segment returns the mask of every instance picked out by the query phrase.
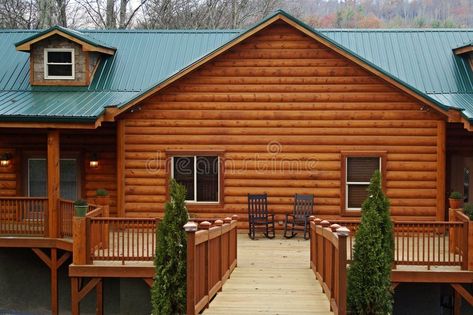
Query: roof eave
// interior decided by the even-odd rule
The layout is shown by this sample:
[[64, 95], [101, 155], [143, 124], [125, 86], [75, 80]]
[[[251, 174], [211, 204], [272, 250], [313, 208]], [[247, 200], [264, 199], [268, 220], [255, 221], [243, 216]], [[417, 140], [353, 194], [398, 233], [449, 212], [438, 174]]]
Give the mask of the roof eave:
[[29, 52], [33, 44], [54, 35], [59, 35], [80, 45], [84, 51], [90, 51], [102, 53], [109, 55], [115, 55], [116, 47], [107, 46], [91, 41], [85, 38], [71, 32], [64, 28], [61, 28], [57, 26], [54, 26], [44, 31], [36, 34], [35, 34], [19, 42], [15, 43], [16, 50], [18, 51]]
[[473, 44], [470, 44], [463, 46], [453, 49], [453, 52], [457, 55], [461, 55], [473, 52]]

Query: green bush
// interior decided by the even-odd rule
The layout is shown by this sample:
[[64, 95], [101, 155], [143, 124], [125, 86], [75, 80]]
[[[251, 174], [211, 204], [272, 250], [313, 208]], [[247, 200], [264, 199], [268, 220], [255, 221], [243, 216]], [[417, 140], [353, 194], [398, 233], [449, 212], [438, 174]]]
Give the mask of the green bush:
[[456, 191], [453, 192], [452, 191], [449, 198], [452, 199], [462, 199], [463, 197], [461, 193]]
[[473, 203], [467, 203], [465, 204], [464, 205], [464, 213], [468, 216], [470, 220], [473, 220]]
[[157, 232], [157, 243], [155, 263], [156, 275], [151, 292], [151, 299], [154, 315], [163, 315], [186, 314], [186, 269], [187, 237], [183, 227], [188, 222], [188, 213], [185, 203], [186, 191], [185, 187], [179, 184], [173, 179], [170, 180], [170, 200], [166, 203], [164, 217], [159, 226]]
[[393, 309], [393, 295], [391, 287], [390, 275], [394, 256], [394, 242], [393, 227], [389, 212], [390, 205], [388, 198], [384, 194], [381, 188], [381, 176], [379, 171], [376, 171], [371, 180], [368, 190], [369, 196], [364, 202], [362, 206], [362, 212], [361, 223], [356, 234], [356, 241], [354, 247], [353, 260], [348, 270], [347, 304], [349, 311], [353, 314], [391, 314]]
[[108, 196], [109, 194], [109, 192], [105, 189], [97, 189], [96, 192], [96, 196], [105, 197], [103, 196]]

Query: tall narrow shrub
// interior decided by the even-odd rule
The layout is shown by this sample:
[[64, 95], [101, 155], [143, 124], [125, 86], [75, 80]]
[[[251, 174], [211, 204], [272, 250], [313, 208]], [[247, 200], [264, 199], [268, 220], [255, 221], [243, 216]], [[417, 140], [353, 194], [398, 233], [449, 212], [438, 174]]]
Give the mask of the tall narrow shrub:
[[163, 315], [186, 314], [186, 262], [187, 240], [186, 234], [183, 227], [188, 221], [188, 212], [185, 204], [186, 190], [184, 186], [171, 179], [169, 188], [170, 194], [170, 200], [166, 203], [164, 217], [159, 226], [157, 232], [157, 242], [155, 263], [156, 275], [151, 292], [151, 299], [154, 315]]
[[393, 261], [394, 249], [394, 242], [393, 227], [389, 212], [389, 201], [382, 191], [380, 171], [376, 171], [371, 179], [368, 191], [368, 197], [364, 202], [362, 206], [362, 212], [361, 223], [357, 232], [353, 255], [353, 260], [348, 271], [348, 288], [347, 297], [348, 309], [354, 314], [392, 314], [393, 298], [391, 287], [390, 275]]

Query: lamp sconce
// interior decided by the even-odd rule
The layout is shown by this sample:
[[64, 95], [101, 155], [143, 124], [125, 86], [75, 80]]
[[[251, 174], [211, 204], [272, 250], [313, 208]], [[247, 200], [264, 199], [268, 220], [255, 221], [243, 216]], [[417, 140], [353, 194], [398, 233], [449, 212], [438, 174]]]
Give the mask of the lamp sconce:
[[89, 164], [90, 168], [94, 168], [94, 169], [99, 167], [99, 162], [98, 157], [96, 153], [93, 153], [91, 156], [91, 158], [89, 162]]
[[7, 152], [0, 155], [0, 166], [3, 167], [7, 167], [11, 165], [12, 155], [12, 154]]

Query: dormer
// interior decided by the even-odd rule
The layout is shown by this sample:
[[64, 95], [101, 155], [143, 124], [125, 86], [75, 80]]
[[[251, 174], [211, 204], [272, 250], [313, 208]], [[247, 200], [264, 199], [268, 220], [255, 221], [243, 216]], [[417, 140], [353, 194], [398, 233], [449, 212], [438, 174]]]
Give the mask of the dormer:
[[473, 42], [471, 42], [457, 48], [453, 49], [453, 51], [455, 54], [465, 58], [468, 58], [469, 63], [473, 71]]
[[100, 62], [104, 57], [111, 56], [115, 54], [116, 49], [100, 42], [88, 34], [58, 26], [54, 26], [44, 31], [38, 33], [15, 44], [16, 50], [30, 53], [30, 81], [31, 85], [53, 86], [65, 85], [72, 86], [88, 86], [92, 80], [94, 74]]

